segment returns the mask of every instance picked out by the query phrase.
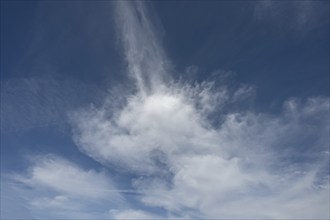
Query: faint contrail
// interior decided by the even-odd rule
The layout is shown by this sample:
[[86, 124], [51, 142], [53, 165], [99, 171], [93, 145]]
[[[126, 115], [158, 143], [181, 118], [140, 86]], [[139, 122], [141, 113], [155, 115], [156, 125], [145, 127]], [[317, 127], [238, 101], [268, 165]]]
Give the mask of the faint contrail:
[[128, 70], [129, 72], [136, 82], [139, 92], [145, 95], [155, 90], [163, 82], [165, 74], [167, 60], [161, 47], [159, 41], [159, 39], [150, 20], [146, 7], [142, 2], [120, 1], [116, 1], [116, 19], [125, 53], [125, 57], [128, 64]]

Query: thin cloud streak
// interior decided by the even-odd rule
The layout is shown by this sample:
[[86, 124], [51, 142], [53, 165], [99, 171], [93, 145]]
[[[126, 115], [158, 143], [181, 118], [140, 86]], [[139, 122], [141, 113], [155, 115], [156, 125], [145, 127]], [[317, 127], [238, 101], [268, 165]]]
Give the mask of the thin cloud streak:
[[153, 24], [149, 19], [145, 4], [139, 1], [134, 2], [120, 1], [115, 4], [116, 8], [115, 12], [118, 29], [120, 33], [120, 38], [122, 42], [128, 66], [128, 71], [134, 79], [138, 89], [143, 95], [155, 89], [157, 85], [161, 84], [166, 74], [166, 70], [168, 63], [163, 50], [159, 43], [160, 39], [153, 30]]

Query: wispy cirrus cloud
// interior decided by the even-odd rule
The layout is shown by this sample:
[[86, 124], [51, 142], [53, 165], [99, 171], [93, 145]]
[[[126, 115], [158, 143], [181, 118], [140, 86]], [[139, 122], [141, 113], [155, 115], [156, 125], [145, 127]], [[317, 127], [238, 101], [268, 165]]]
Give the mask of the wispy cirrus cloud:
[[120, 33], [119, 37], [121, 40], [123, 48], [125, 52], [124, 55], [127, 62], [128, 72], [134, 80], [139, 92], [143, 93], [150, 92], [150, 89], [155, 89], [155, 86], [160, 85], [165, 78], [169, 76], [166, 71], [170, 62], [166, 58], [163, 50], [160, 44], [160, 39], [158, 34], [154, 31], [155, 27], [153, 22], [149, 20], [149, 14], [146, 5], [138, 1], [131, 3], [125, 1], [121, 1], [115, 4], [115, 13], [118, 31]]

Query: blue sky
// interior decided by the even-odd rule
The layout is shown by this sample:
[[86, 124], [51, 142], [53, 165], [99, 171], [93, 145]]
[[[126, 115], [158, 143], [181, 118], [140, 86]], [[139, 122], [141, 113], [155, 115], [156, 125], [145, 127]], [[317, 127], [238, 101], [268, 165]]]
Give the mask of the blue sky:
[[329, 1], [268, 1], [259, 1], [1, 1], [1, 219], [176, 219], [181, 218], [238, 219], [329, 219]]

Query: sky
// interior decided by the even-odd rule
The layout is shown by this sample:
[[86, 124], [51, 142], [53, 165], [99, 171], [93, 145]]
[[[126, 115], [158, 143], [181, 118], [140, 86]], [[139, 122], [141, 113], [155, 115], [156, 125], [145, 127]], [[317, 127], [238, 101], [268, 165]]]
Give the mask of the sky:
[[329, 1], [229, 1], [1, 1], [1, 182], [1, 219], [329, 219], [329, 109]]

